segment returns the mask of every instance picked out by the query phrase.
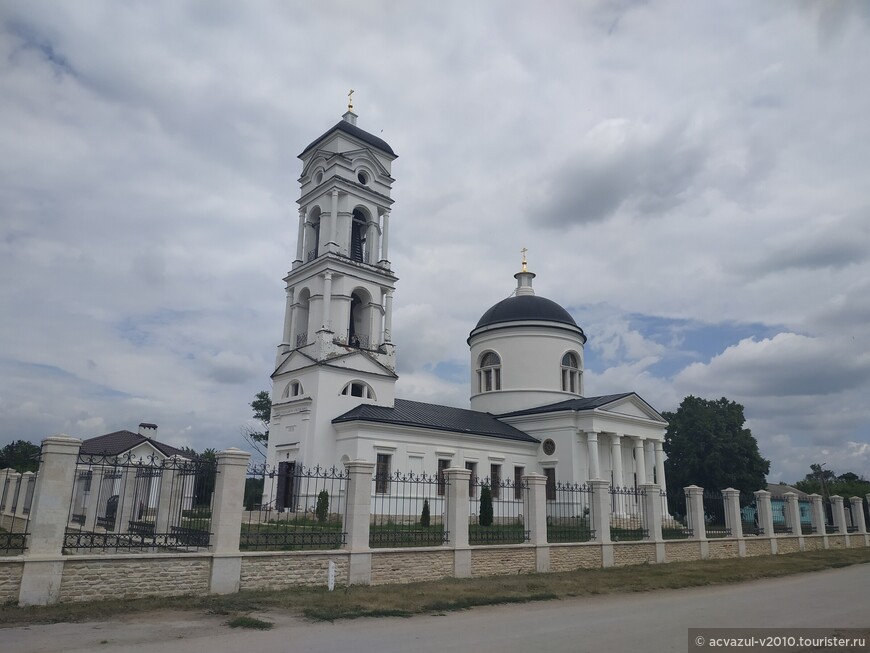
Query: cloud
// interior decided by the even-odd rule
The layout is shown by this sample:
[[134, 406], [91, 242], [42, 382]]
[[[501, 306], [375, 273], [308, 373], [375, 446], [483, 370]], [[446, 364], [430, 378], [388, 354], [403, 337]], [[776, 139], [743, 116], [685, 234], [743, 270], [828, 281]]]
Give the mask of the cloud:
[[583, 136], [572, 155], [540, 181], [545, 188], [542, 201], [536, 208], [546, 224], [555, 227], [598, 222], [609, 218], [622, 208], [633, 216], [657, 215], [678, 205], [684, 198], [694, 179], [701, 171], [707, 156], [703, 142], [697, 141], [684, 126], [658, 127], [636, 123], [625, 119], [609, 119], [598, 124]]

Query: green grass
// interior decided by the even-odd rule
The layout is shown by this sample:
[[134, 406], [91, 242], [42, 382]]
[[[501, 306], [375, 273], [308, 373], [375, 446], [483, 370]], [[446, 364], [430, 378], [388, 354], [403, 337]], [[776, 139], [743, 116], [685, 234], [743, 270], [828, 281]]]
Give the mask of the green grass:
[[280, 591], [246, 592], [220, 596], [153, 598], [122, 601], [118, 600], [22, 608], [11, 605], [0, 606], [0, 626], [113, 619], [122, 615], [166, 609], [237, 616], [270, 611], [302, 616], [316, 621], [379, 616], [412, 616], [416, 614], [435, 614], [478, 606], [622, 593], [685, 588], [747, 581], [870, 563], [870, 548], [862, 548], [815, 551], [783, 555], [585, 570], [561, 573], [516, 575], [469, 579], [454, 579], [399, 585], [344, 587], [329, 593], [325, 588], [296, 587]]
[[258, 619], [253, 617], [242, 615], [243, 616], [238, 616], [226, 622], [226, 625], [232, 628], [240, 628], [260, 630], [270, 630], [274, 625], [273, 623]]

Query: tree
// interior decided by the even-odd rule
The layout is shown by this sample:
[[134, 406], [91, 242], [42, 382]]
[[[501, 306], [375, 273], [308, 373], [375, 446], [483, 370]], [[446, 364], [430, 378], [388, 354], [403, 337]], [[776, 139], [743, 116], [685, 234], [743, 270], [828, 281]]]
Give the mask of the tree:
[[825, 497], [836, 495], [841, 496], [848, 500], [851, 496], [858, 496], [862, 498], [870, 492], [870, 482], [852, 472], [847, 472], [838, 476], [831, 470], [823, 469], [824, 463], [810, 465], [811, 472], [801, 480], [794, 483], [794, 487], [809, 494], [819, 494]]
[[317, 521], [322, 524], [326, 522], [329, 514], [329, 495], [327, 490], [324, 489], [319, 492], [317, 499], [315, 511]]
[[493, 522], [493, 510], [492, 493], [489, 485], [485, 485], [481, 488], [480, 499], [480, 503], [478, 521], [481, 526], [491, 526]]
[[264, 390], [257, 393], [254, 399], [250, 404], [253, 414], [254, 419], [260, 423], [260, 428], [256, 429], [249, 426], [242, 427], [242, 434], [246, 441], [261, 455], [265, 458], [265, 453], [263, 447], [267, 445], [269, 433], [269, 424], [270, 420], [272, 403], [269, 392]]
[[423, 527], [429, 527], [431, 522], [430, 509], [428, 499], [424, 499], [424, 502], [422, 508], [420, 520], [420, 525]]
[[20, 440], [16, 440], [0, 449], [0, 469], [11, 468], [20, 473], [28, 471], [37, 471], [39, 463], [41, 448], [28, 441]]
[[747, 493], [765, 488], [771, 462], [760, 455], [757, 442], [749, 429], [744, 428], [745, 419], [743, 406], [724, 397], [717, 400], [707, 400], [689, 395], [683, 400], [677, 411], [662, 413], [669, 423], [665, 438], [664, 447], [667, 458], [665, 465], [668, 492], [677, 496], [682, 495], [684, 486], [695, 485], [714, 491], [731, 487]]

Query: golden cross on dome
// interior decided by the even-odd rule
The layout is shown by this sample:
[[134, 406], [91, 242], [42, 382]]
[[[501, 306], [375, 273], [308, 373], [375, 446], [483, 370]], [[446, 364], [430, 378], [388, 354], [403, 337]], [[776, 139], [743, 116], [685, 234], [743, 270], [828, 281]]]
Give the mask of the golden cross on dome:
[[348, 111], [352, 111], [353, 109], [353, 105], [352, 94], [355, 92], [354, 89], [350, 89], [348, 93]]
[[525, 247], [521, 249], [522, 257], [522, 271], [524, 272], [528, 272], [527, 267], [526, 252], [529, 251]]

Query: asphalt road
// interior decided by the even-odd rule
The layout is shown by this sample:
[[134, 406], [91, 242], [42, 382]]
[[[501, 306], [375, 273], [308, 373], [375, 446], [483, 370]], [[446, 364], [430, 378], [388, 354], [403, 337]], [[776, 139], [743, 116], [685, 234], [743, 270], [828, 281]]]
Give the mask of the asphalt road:
[[155, 653], [253, 653], [266, 652], [301, 653], [486, 652], [507, 653], [621, 651], [660, 653], [687, 650], [687, 629], [702, 627], [870, 627], [870, 564], [745, 584], [598, 597], [481, 608], [439, 616], [347, 620], [334, 623], [308, 623], [276, 613], [256, 615], [276, 623], [271, 631], [234, 630], [224, 626], [225, 617], [168, 613], [141, 615], [122, 620], [81, 624], [61, 624], [0, 630], [1, 653], [55, 653], [81, 651]]

